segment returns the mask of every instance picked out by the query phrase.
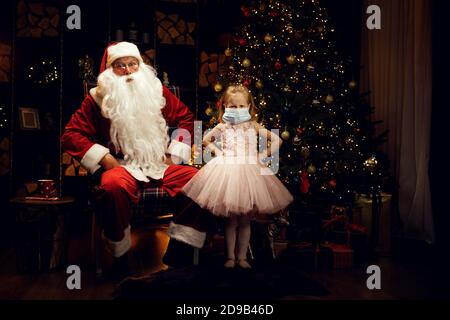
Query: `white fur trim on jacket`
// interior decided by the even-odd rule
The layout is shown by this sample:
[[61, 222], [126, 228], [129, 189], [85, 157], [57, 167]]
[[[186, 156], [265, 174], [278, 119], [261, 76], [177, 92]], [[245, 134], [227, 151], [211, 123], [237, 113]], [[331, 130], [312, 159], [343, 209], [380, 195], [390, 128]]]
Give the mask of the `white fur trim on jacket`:
[[85, 154], [81, 160], [81, 165], [88, 170], [92, 174], [98, 169], [100, 168], [99, 162], [103, 159], [104, 156], [110, 152], [109, 149], [99, 144], [94, 144]]
[[92, 97], [98, 106], [100, 107], [102, 104], [103, 97], [101, 96], [97, 93], [97, 88], [99, 87], [94, 87], [89, 90], [89, 93]]
[[167, 232], [170, 237], [190, 245], [197, 248], [202, 248], [204, 244], [206, 237], [206, 232], [202, 232], [195, 229], [191, 227], [171, 222], [169, 228]]
[[102, 237], [105, 244], [106, 244], [106, 248], [108, 252], [112, 254], [112, 256], [117, 258], [120, 257], [126, 253], [130, 249], [131, 245], [131, 228], [129, 225], [124, 231], [124, 238], [121, 240], [116, 242], [109, 239], [102, 233]]
[[180, 157], [186, 164], [191, 158], [191, 147], [188, 145], [182, 142], [176, 140], [172, 140], [168, 148], [168, 153], [175, 156]]

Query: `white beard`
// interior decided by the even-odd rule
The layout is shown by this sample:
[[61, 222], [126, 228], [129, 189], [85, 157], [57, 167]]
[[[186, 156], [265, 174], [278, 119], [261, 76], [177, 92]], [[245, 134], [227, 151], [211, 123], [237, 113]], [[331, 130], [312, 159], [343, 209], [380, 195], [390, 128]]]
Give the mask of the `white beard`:
[[117, 76], [110, 67], [98, 76], [97, 92], [103, 99], [101, 105], [102, 115], [111, 120], [110, 134], [111, 140], [117, 152], [120, 151], [124, 156], [124, 165], [133, 170], [138, 170], [143, 172], [146, 177], [160, 178], [167, 167], [164, 163], [166, 159], [166, 153], [169, 140], [166, 122], [162, 115], [161, 110], [165, 104], [161, 82], [156, 76], [154, 69], [147, 65], [141, 64], [138, 71], [129, 75]]

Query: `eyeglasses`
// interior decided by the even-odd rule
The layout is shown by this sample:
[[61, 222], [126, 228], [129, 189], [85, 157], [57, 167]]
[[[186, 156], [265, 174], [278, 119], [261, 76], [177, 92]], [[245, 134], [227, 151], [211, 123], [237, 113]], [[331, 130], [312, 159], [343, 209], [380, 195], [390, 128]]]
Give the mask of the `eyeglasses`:
[[139, 65], [138, 63], [133, 61], [134, 62], [124, 63], [119, 63], [121, 62], [115, 63], [113, 64], [113, 68], [119, 69], [122, 70], [126, 70], [127, 67], [132, 70], [136, 70]]

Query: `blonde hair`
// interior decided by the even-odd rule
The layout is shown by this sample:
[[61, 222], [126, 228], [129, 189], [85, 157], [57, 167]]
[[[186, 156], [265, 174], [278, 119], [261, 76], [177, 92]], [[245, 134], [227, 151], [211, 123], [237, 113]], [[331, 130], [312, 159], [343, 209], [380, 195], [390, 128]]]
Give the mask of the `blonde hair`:
[[219, 122], [223, 123], [222, 117], [225, 111], [225, 104], [228, 100], [231, 94], [242, 93], [246, 98], [247, 102], [250, 106], [249, 108], [249, 112], [251, 116], [251, 120], [256, 120], [257, 108], [252, 95], [248, 88], [240, 84], [234, 85], [229, 85], [224, 92], [220, 98], [218, 102], [219, 114], [218, 118]]

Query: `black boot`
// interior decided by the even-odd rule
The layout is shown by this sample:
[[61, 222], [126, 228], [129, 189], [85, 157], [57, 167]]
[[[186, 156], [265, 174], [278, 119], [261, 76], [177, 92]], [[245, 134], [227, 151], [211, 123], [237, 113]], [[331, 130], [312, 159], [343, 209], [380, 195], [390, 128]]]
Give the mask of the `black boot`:
[[126, 253], [120, 257], [116, 258], [116, 257], [113, 258], [112, 269], [112, 275], [111, 275], [113, 280], [118, 282], [124, 279], [128, 276], [130, 275], [129, 262], [129, 260], [128, 253]]
[[189, 245], [171, 238], [169, 242], [168, 247], [164, 255], [163, 259], [163, 263], [171, 267], [177, 268], [186, 266], [193, 265], [194, 261], [194, 248]]

